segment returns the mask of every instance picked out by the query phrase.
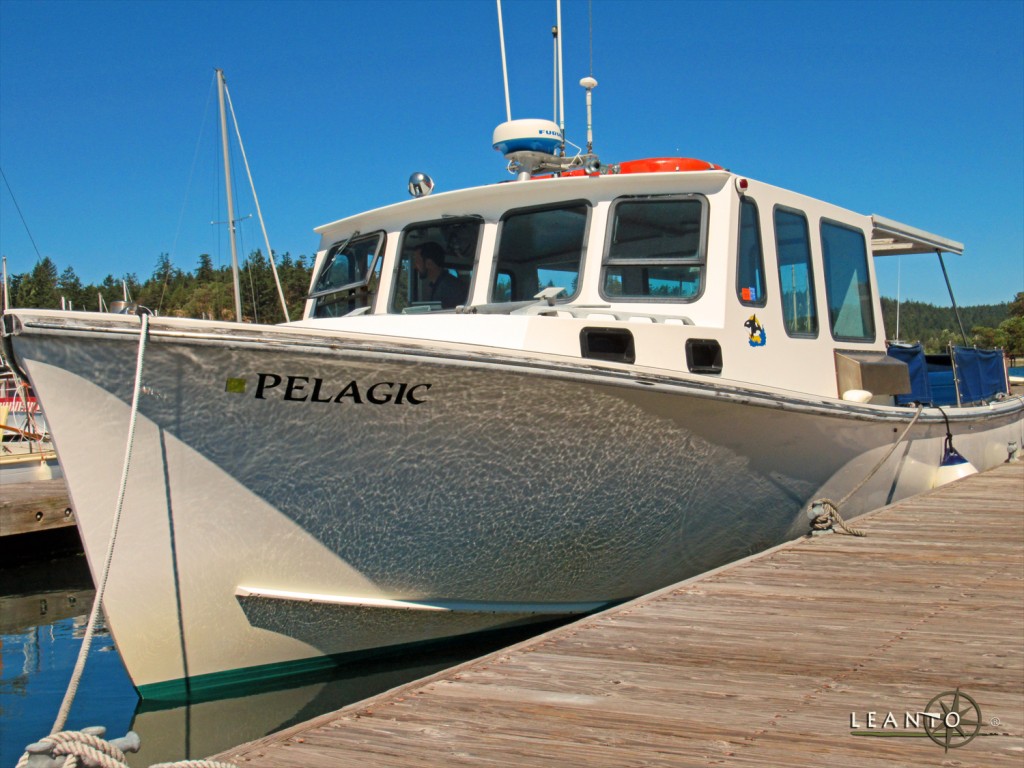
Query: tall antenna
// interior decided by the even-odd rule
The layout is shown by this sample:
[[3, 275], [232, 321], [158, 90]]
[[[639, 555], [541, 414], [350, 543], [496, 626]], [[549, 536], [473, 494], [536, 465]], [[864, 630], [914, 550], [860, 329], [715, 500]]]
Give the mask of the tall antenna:
[[501, 0], [496, 0], [500, 41], [504, 86], [507, 120], [511, 121], [511, 113], [509, 89], [504, 38], [503, 27], [501, 4]]
[[589, 74], [593, 77], [593, 23], [592, 0], [588, 0], [588, 12], [589, 34]]
[[552, 26], [551, 30], [553, 39], [553, 107], [552, 120], [557, 122], [558, 116], [558, 96], [559, 92], [558, 71], [558, 59], [559, 31], [557, 26]]
[[564, 112], [564, 88], [562, 58], [562, 29], [561, 6], [561, 0], [556, 0], [556, 23], [558, 31], [558, 53], [557, 57], [558, 73], [559, 113], [559, 125], [562, 137], [562, 153], [564, 156], [565, 125]]
[[586, 89], [587, 132], [587, 144], [586, 148], [587, 154], [591, 154], [593, 146], [592, 117], [592, 91], [598, 84], [596, 80], [591, 76], [580, 79], [580, 85]]

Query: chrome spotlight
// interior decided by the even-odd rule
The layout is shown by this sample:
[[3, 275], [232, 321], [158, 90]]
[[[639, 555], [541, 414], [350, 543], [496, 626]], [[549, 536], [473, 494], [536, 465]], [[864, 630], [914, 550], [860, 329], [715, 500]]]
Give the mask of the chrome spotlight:
[[409, 191], [412, 196], [417, 198], [429, 195], [433, 191], [434, 183], [430, 176], [421, 172], [415, 172], [409, 177], [408, 187]]

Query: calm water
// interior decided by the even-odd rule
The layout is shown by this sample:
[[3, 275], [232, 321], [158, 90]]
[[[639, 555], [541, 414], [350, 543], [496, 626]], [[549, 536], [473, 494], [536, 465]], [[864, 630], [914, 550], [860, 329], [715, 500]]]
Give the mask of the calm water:
[[[108, 737], [122, 736], [130, 728], [141, 734], [142, 750], [128, 759], [132, 766], [147, 766], [157, 762], [203, 757], [260, 737], [518, 641], [549, 627], [540, 627], [452, 646], [388, 662], [363, 662], [300, 686], [236, 698], [153, 711], [138, 699], [109, 635], [104, 630], [96, 633], [85, 670], [66, 728], [77, 729], [92, 725], [105, 725]], [[94, 594], [83, 554], [0, 571], [0, 766], [14, 765], [28, 744], [46, 736], [52, 727], [80, 648]]]

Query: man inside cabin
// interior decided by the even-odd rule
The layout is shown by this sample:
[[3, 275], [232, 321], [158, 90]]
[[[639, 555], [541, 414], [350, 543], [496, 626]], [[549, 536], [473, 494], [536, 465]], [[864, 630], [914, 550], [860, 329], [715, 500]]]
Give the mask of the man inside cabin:
[[445, 267], [445, 251], [437, 242], [429, 241], [416, 247], [413, 251], [413, 266], [420, 277], [428, 280], [426, 301], [440, 302], [442, 309], [452, 309], [466, 300], [466, 291], [460, 280]]

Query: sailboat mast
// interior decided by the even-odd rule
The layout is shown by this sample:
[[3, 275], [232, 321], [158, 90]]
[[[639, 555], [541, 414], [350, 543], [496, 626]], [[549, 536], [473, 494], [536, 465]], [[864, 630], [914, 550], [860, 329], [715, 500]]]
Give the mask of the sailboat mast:
[[223, 157], [225, 178], [228, 221], [232, 260], [232, 268], [236, 322], [241, 322], [242, 316], [241, 308], [238, 258], [237, 253], [236, 233], [230, 165], [229, 145], [225, 104], [225, 78], [222, 70], [217, 69], [218, 92], [220, 112]]

